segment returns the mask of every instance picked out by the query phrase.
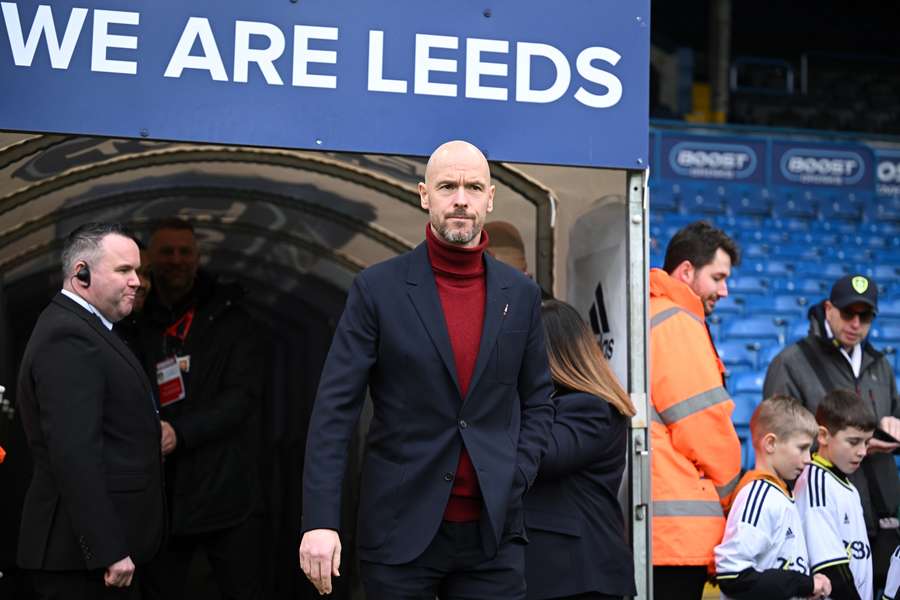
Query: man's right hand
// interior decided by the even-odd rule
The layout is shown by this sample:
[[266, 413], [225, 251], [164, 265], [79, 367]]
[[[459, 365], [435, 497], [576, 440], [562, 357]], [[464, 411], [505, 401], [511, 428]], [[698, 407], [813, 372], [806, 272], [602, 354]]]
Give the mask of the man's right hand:
[[827, 576], [820, 574], [814, 574], [814, 588], [812, 598], [817, 600], [825, 598], [830, 595], [832, 590], [830, 581]]
[[125, 557], [107, 568], [104, 577], [104, 582], [107, 587], [127, 587], [131, 584], [133, 576], [135, 570], [135, 566], [129, 556]]
[[331, 576], [340, 577], [341, 547], [340, 538], [336, 531], [328, 529], [317, 529], [308, 531], [303, 535], [299, 549], [299, 559], [301, 568], [320, 594], [330, 594], [332, 590]]

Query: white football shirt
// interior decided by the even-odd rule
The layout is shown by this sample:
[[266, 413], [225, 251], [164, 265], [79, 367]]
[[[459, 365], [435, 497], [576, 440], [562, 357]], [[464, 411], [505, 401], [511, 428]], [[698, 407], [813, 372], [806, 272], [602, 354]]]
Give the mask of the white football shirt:
[[891, 558], [889, 570], [887, 576], [885, 589], [881, 600], [897, 600], [897, 592], [900, 585], [900, 545], [894, 551]]
[[[751, 568], [761, 572], [770, 569], [793, 570], [809, 576], [809, 564], [802, 522], [794, 500], [786, 489], [768, 478], [759, 478], [742, 487], [736, 496], [729, 513], [722, 543], [714, 549], [717, 579], [737, 578], [742, 571]], [[729, 597], [722, 593], [723, 600]]]
[[815, 454], [812, 463], [806, 467], [796, 482], [794, 492], [807, 540], [811, 572], [816, 573], [831, 566], [848, 562], [860, 598], [873, 598], [873, 581], [871, 552], [859, 494], [852, 482], [834, 468], [830, 462]]

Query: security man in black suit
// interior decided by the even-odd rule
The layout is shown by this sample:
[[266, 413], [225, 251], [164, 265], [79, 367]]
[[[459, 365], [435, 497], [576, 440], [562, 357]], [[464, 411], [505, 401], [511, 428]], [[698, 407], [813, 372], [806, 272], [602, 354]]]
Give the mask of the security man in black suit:
[[[454, 599], [470, 598], [516, 600], [525, 598], [523, 495], [534, 479], [553, 423], [552, 386], [540, 318], [541, 293], [537, 285], [522, 273], [482, 253], [488, 241], [481, 228], [492, 205], [494, 192], [487, 161], [478, 149], [462, 140], [443, 144], [432, 155], [419, 188], [422, 207], [430, 212], [425, 241], [412, 251], [369, 268], [356, 276], [323, 371], [311, 419], [304, 466], [302, 539], [299, 552], [302, 569], [321, 593], [331, 592], [331, 577], [339, 574], [341, 485], [346, 466], [347, 450], [368, 387], [374, 406], [361, 481], [358, 536], [363, 584], [369, 600]], [[472, 492], [467, 498], [457, 494], [466, 487]]]
[[38, 598], [67, 600], [132, 597], [136, 592], [133, 580], [157, 552], [164, 537], [165, 519], [159, 420], [148, 379], [132, 352], [111, 330], [114, 323], [131, 313], [138, 283], [139, 250], [133, 239], [118, 225], [92, 223], [77, 228], [65, 241], [63, 252], [63, 288], [39, 317], [23, 356], [18, 383], [19, 410], [33, 458], [34, 472], [25, 500], [18, 551], [18, 565], [30, 571]]

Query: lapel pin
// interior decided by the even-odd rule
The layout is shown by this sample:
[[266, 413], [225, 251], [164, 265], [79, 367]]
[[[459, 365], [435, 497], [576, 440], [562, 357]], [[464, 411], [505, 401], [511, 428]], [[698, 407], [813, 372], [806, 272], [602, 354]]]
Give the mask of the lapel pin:
[[506, 316], [508, 312], [509, 304], [507, 304], [509, 303], [505, 304], [502, 315], [504, 317]]

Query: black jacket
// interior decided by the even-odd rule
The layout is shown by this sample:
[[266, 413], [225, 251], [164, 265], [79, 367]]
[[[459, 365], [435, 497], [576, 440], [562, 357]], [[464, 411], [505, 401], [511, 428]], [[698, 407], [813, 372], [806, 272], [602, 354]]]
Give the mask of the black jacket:
[[34, 460], [34, 473], [25, 499], [17, 561], [23, 568], [49, 570], [101, 570], [129, 555], [136, 564], [150, 562], [164, 538], [165, 514], [160, 447], [160, 426], [149, 381], [131, 351], [95, 316], [60, 293], [41, 314], [25, 350], [19, 376], [18, 399], [20, 414]]
[[[859, 377], [855, 377], [849, 363], [832, 340], [828, 338], [824, 325], [824, 308], [821, 302], [809, 310], [810, 332], [805, 340], [821, 363], [834, 387], [854, 391], [871, 404], [878, 419], [888, 415], [900, 418], [900, 404], [893, 370], [886, 357], [867, 341], [863, 342], [861, 367]], [[873, 454], [866, 458], [862, 467], [849, 477], [860, 492], [866, 523], [870, 536], [876, 534], [878, 518], [896, 515], [900, 502], [900, 482], [893, 456], [889, 454]], [[768, 367], [763, 392], [765, 397], [779, 392], [799, 399], [813, 414], [827, 391], [799, 345], [794, 343], [777, 355]]]
[[[255, 343], [255, 329], [248, 314], [238, 303], [243, 294], [237, 285], [220, 284], [201, 271], [189, 296], [171, 310], [163, 306], [153, 292], [147, 300], [140, 321], [138, 346], [148, 372], [155, 382], [156, 363], [173, 355], [190, 356], [190, 370], [183, 373], [187, 395], [185, 399], [161, 409], [161, 419], [170, 423], [176, 432], [177, 444], [175, 451], [166, 458], [166, 480], [169, 491], [172, 535], [180, 535], [214, 531], [238, 524], [259, 508], [258, 462], [258, 416], [262, 381]], [[196, 312], [184, 343], [164, 335], [164, 331], [193, 305]]]
[[613, 596], [630, 596], [636, 594], [631, 550], [625, 539], [623, 513], [617, 496], [626, 463], [628, 420], [606, 401], [586, 393], [566, 391], [554, 398], [557, 410], [548, 449], [541, 463], [535, 485], [525, 496], [525, 519], [530, 542], [526, 548], [527, 598], [536, 600], [596, 592]]

